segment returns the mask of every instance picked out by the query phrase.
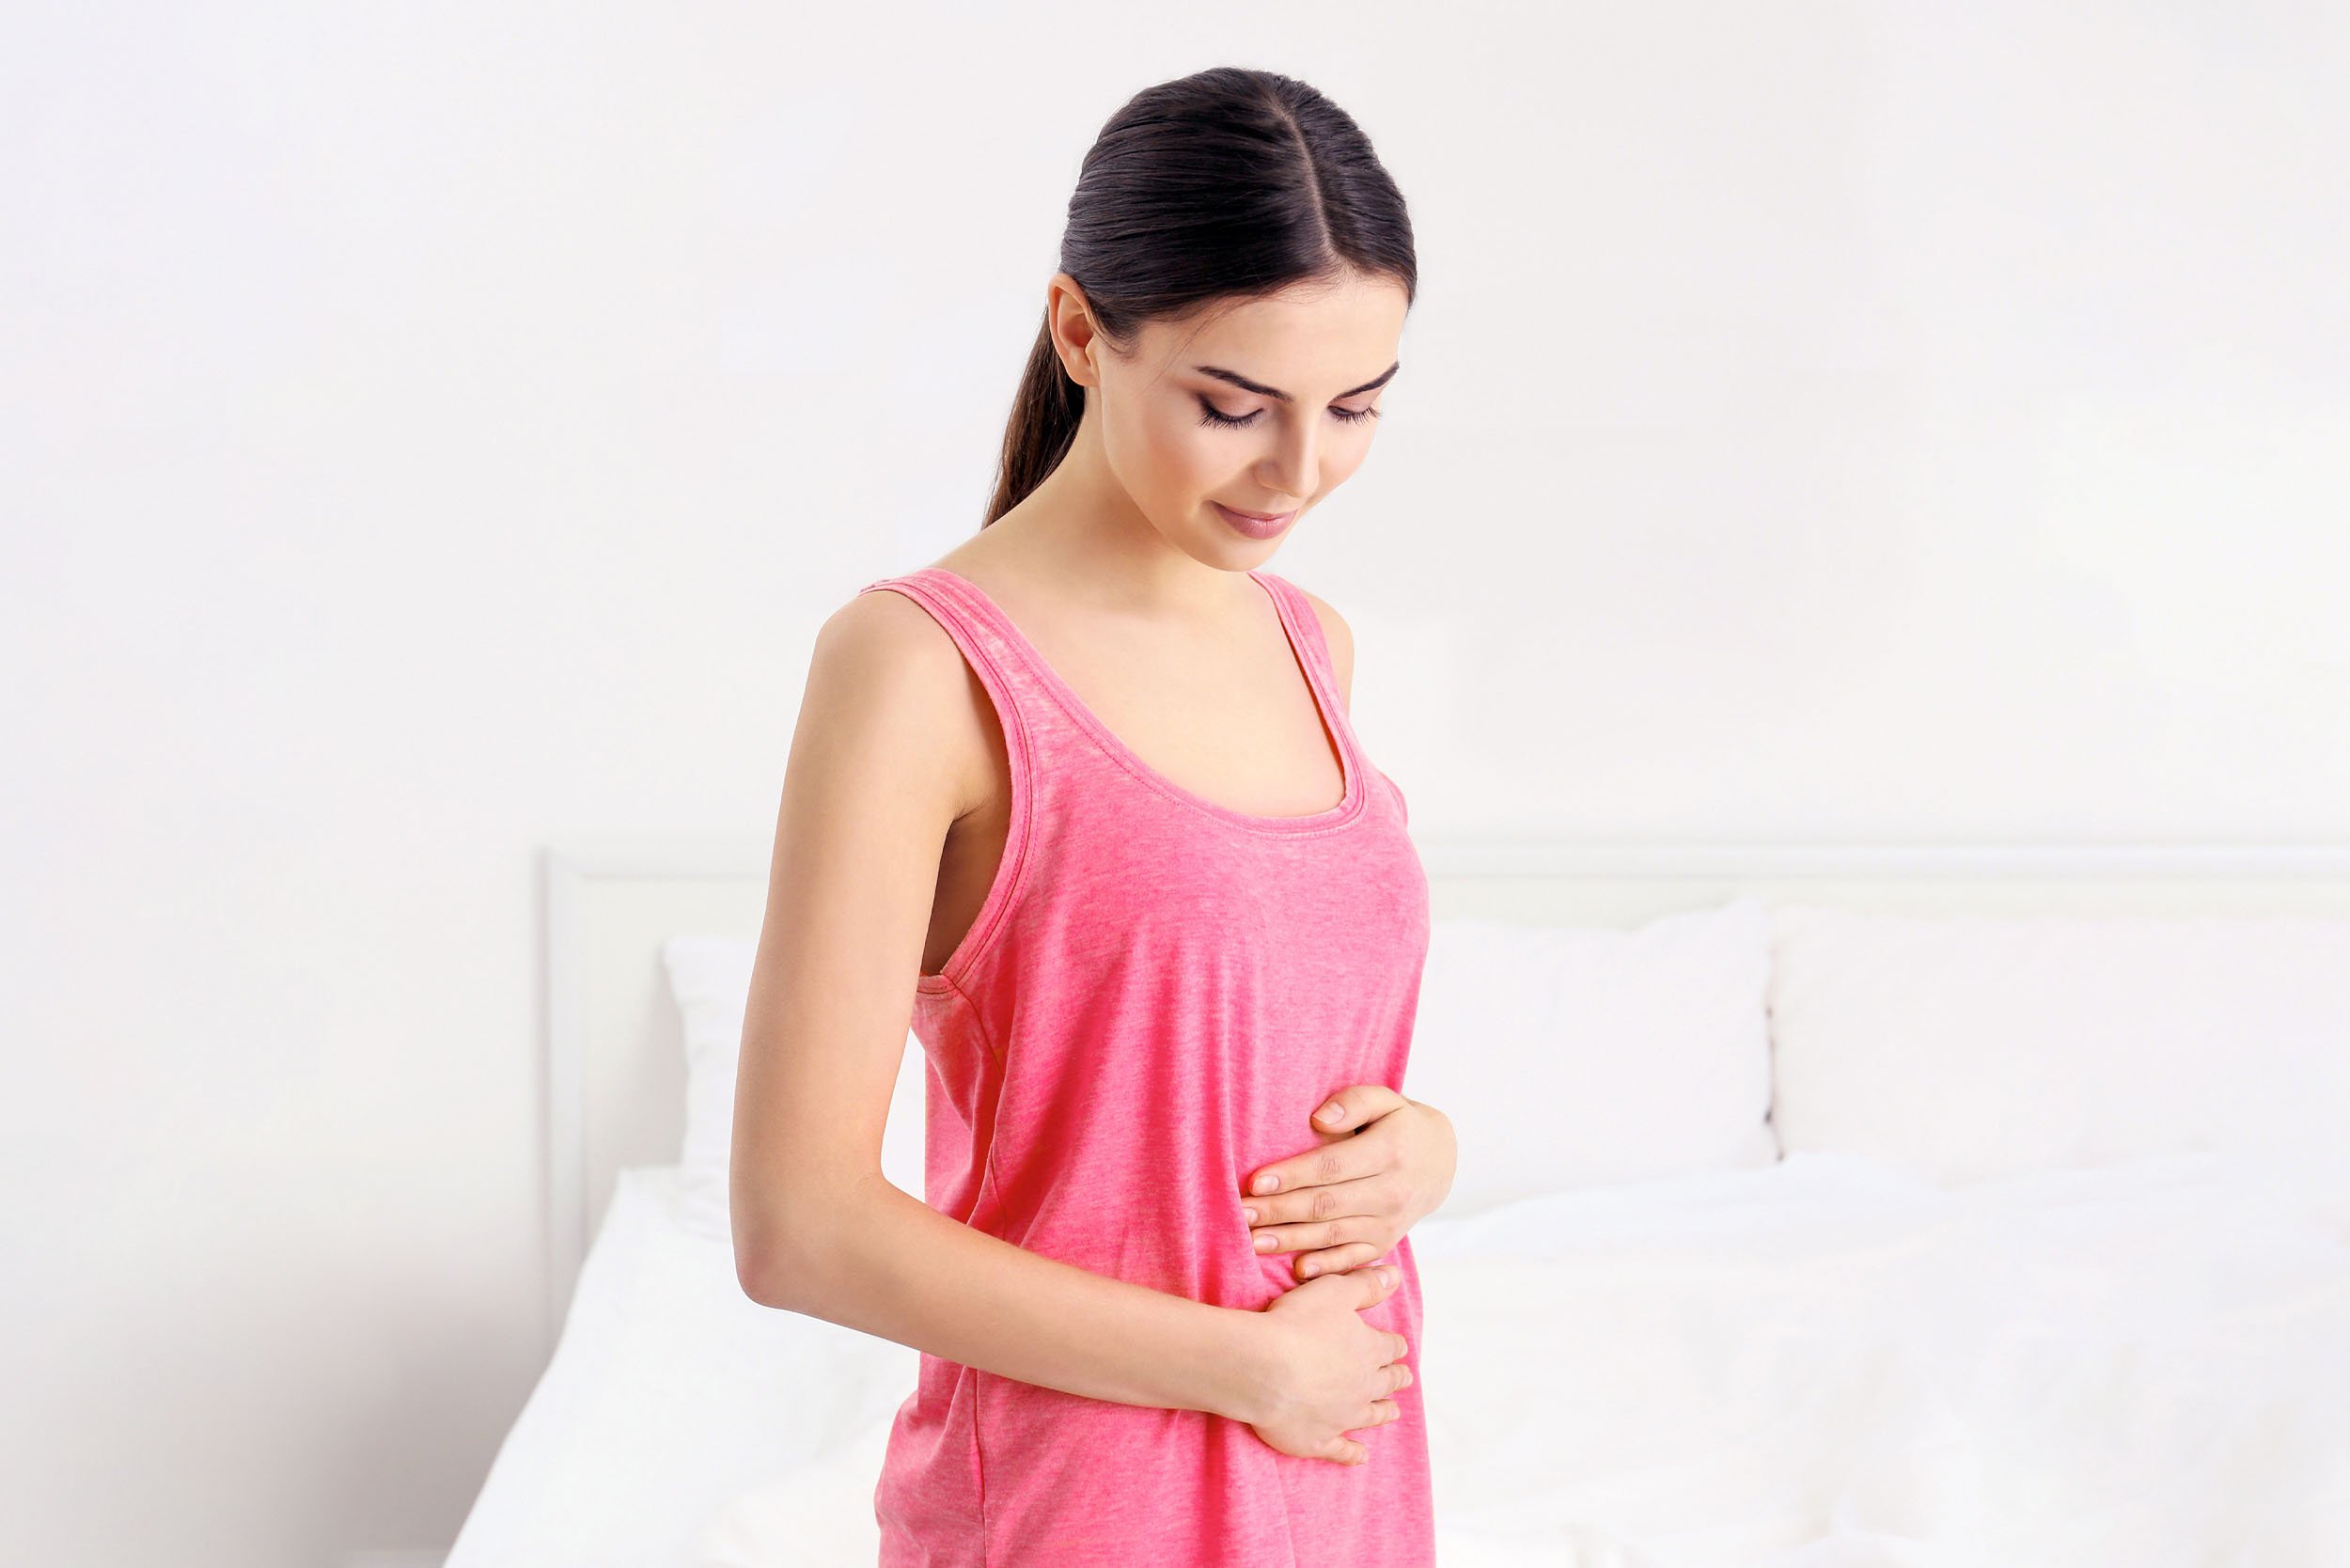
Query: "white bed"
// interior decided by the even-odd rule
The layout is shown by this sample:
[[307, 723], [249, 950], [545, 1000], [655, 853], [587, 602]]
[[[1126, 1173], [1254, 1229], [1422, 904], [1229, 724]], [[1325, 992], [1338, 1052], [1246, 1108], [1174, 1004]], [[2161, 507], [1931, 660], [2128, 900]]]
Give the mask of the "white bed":
[[[1465, 1133], [1460, 1200], [1413, 1231], [1429, 1313], [1418, 1364], [1430, 1415], [1441, 1561], [1601, 1568], [1888, 1568], [2350, 1562], [2350, 1167], [2333, 1163], [2350, 1027], [2328, 955], [2350, 952], [2350, 858], [2334, 850], [1584, 847], [1422, 841], [1440, 927], [1464, 933], [1423, 1001], [1422, 1030], [1448, 1040], [1519, 1028], [1476, 966], [1526, 967], [1493, 921], [1561, 942], [1587, 1034], [1656, 1018], [1655, 1057], [1682, 1051], [1722, 1000], [1687, 975], [1736, 976], [1734, 902], [1981, 920], [1969, 928], [1797, 922], [1770, 928], [1772, 1063], [1788, 1127], [1758, 1159], [1740, 1128], [1743, 1085], [1696, 1053], [1655, 1077], [1528, 1058], [1560, 1105], [1555, 1124], [1514, 1104], [1459, 1112], [1492, 1064], [1415, 1059], [1411, 1091], [1449, 1109]], [[914, 1380], [914, 1350], [748, 1302], [680, 1163], [685, 1051], [661, 954], [681, 933], [750, 937], [764, 891], [765, 844], [565, 844], [547, 856], [551, 1301], [561, 1341], [487, 1478], [446, 1568], [871, 1563], [878, 1544], [870, 1499], [890, 1417]], [[2197, 985], [2134, 1017], [2116, 948], [2065, 944], [2220, 917], [2242, 942], [2179, 950]], [[1997, 1058], [1998, 1006], [2043, 1013], [2079, 1002], [2103, 1011], [2063, 1022], [2066, 1067], [2034, 1045], [1990, 1110], [1936, 1054], [1937, 1038]], [[1681, 1144], [1653, 1124], [1573, 1180], [1544, 1177], [1542, 1133], [1596, 1161], [1628, 1113], [1673, 1084], [1714, 1120]], [[1930, 931], [1970, 955], [2066, 953], [1975, 999], [1951, 995], [1969, 969], [1890, 945]], [[2183, 1056], [2197, 996], [2232, 1010], [2217, 1090]], [[1894, 1059], [1932, 1091], [1910, 1116], [1870, 1074]], [[2096, 1157], [2035, 1165], [2034, 1141], [2060, 1133]], [[2276, 1010], [2247, 1009], [2223, 984], [2256, 985]], [[1503, 1152], [1470, 1167], [1469, 1128]]]

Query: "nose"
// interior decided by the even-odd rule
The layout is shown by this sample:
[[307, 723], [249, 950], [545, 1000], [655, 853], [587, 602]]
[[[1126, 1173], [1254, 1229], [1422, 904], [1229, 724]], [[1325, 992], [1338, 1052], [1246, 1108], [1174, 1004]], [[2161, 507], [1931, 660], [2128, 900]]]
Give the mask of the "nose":
[[1259, 480], [1269, 494], [1297, 497], [1301, 503], [1318, 491], [1319, 464], [1314, 420], [1300, 421], [1278, 435], [1272, 454], [1261, 467]]

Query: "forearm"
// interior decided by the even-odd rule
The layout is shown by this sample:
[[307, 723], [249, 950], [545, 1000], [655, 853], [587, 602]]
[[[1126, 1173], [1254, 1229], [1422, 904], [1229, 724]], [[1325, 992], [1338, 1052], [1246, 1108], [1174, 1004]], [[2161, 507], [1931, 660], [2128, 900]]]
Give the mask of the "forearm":
[[822, 1319], [998, 1375], [1082, 1396], [1135, 1405], [1203, 1411], [1247, 1420], [1262, 1383], [1256, 1371], [1253, 1313], [1202, 1303], [1043, 1257], [951, 1218], [885, 1181], [874, 1179], [831, 1208], [830, 1221], [777, 1262], [758, 1298], [772, 1306]]

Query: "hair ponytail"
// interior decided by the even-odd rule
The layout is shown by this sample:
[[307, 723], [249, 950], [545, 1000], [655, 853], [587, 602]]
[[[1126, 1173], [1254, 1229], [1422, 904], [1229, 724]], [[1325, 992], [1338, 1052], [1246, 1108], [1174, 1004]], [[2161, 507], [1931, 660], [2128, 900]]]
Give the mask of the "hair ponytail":
[[[1138, 93], [1110, 118], [1083, 159], [1059, 250], [1059, 268], [1083, 289], [1101, 337], [1122, 349], [1145, 322], [1183, 317], [1215, 300], [1260, 297], [1351, 271], [1392, 277], [1416, 298], [1418, 263], [1405, 203], [1362, 131], [1347, 114], [1305, 82], [1266, 71], [1222, 66], [1161, 84]], [[980, 526], [995, 522], [1036, 489], [1070, 451], [1084, 412], [1086, 390], [1067, 376], [1045, 321], [1042, 323], [1012, 402], [995, 486]]]
[[1015, 396], [1004, 440], [996, 486], [980, 526], [986, 527], [1032, 492], [1065, 456], [1074, 439], [1084, 409], [1084, 389], [1070, 378], [1052, 342], [1049, 321], [1041, 325]]

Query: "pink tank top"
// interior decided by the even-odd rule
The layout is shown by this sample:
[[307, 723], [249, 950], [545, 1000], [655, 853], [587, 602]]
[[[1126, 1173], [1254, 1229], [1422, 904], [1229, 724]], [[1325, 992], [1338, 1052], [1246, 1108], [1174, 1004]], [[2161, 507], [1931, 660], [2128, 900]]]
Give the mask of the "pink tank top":
[[[971, 928], [935, 975], [917, 979], [911, 1021], [927, 1055], [925, 1201], [947, 1215], [1025, 1248], [1094, 1272], [1217, 1306], [1257, 1310], [1293, 1285], [1294, 1251], [1257, 1255], [1242, 1209], [1245, 1174], [1324, 1142], [1308, 1119], [1336, 1089], [1373, 1081], [1402, 1091], [1430, 930], [1428, 890], [1399, 789], [1366, 759], [1343, 709], [1318, 618], [1299, 589], [1266, 571], [1246, 573], [1269, 597], [1343, 763], [1342, 800], [1308, 816], [1256, 817], [1207, 801], [1152, 770], [1099, 721], [975, 583], [935, 566], [868, 585], [914, 598], [950, 634], [994, 701], [1010, 757], [1010, 826], [997, 872]], [[916, 1388], [896, 1412], [875, 1496], [883, 1568], [1152, 1564], [1369, 1568], [1434, 1562], [1433, 1508], [1419, 1365], [1421, 1286], [1408, 1236], [1386, 1256], [1403, 1278], [1363, 1320], [1403, 1336], [1416, 1381], [1395, 1393], [1400, 1419], [1351, 1434], [1371, 1450], [1362, 1466], [1286, 1455], [1231, 1418], [1089, 1399], [920, 1355]]]

